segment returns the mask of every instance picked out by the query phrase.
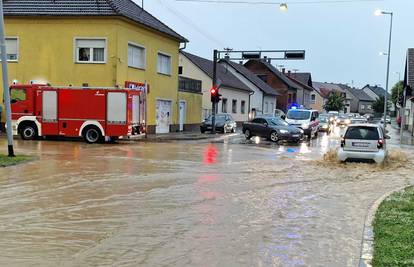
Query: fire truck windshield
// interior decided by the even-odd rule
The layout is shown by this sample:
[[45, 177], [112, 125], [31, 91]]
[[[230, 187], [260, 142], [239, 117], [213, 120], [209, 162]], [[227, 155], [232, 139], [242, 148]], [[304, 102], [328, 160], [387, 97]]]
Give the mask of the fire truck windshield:
[[26, 99], [26, 90], [24, 89], [11, 89], [10, 94], [11, 103], [15, 103], [21, 101], [25, 101]]

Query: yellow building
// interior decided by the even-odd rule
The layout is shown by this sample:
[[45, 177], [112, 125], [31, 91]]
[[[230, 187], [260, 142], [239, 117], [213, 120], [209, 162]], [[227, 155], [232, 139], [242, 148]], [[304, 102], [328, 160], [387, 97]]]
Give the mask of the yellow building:
[[[126, 82], [147, 82], [150, 86], [147, 105], [148, 133], [164, 133], [179, 130], [179, 112], [180, 100], [187, 100], [187, 106], [193, 106], [192, 98], [181, 99], [178, 90], [178, 66], [179, 48], [188, 41], [130, 0], [61, 0], [57, 1], [41, 0], [37, 1], [27, 0], [10, 0], [4, 2], [7, 53], [9, 61], [9, 83], [47, 82], [55, 86], [124, 87]], [[200, 123], [201, 105], [199, 111], [195, 110], [184, 116], [186, 121], [181, 123], [192, 124]]]

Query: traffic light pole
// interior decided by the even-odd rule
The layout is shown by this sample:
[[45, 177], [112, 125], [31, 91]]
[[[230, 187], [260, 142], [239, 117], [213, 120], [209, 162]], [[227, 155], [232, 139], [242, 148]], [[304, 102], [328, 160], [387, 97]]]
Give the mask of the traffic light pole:
[[[213, 79], [212, 83], [213, 88], [217, 88], [217, 66], [218, 54], [218, 50], [214, 50], [213, 53]], [[217, 108], [217, 103], [215, 99], [213, 102], [212, 100], [212, 134], [216, 134], [216, 123], [215, 123]], [[216, 92], [217, 94], [219, 93], [217, 92]]]
[[5, 38], [5, 33], [3, 9], [3, 1], [0, 1], [0, 45], [2, 65], [2, 72], [3, 84], [4, 96], [6, 115], [6, 121], [8, 145], [8, 157], [15, 157], [13, 146], [13, 135], [12, 130], [11, 111], [10, 92], [8, 78], [7, 60], [7, 56]]

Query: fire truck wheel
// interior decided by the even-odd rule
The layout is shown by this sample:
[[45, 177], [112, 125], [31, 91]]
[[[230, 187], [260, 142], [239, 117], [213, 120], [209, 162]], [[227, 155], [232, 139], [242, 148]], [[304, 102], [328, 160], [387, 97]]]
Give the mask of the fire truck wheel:
[[28, 124], [24, 124], [20, 129], [20, 134], [22, 139], [25, 140], [31, 140], [35, 139], [38, 135], [37, 131], [37, 127], [34, 124], [30, 123], [26, 123]]
[[83, 136], [86, 142], [91, 144], [100, 142], [102, 140], [102, 136], [99, 129], [95, 126], [88, 126], [83, 132]]

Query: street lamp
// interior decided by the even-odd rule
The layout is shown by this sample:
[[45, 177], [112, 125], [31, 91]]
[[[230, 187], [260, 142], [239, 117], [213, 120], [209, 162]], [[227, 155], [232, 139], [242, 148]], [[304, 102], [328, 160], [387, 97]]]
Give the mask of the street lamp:
[[375, 11], [375, 16], [388, 15], [390, 15], [390, 24], [389, 43], [388, 52], [387, 54], [388, 58], [387, 65], [386, 84], [386, 90], [384, 98], [384, 131], [386, 128], [387, 108], [388, 98], [389, 81], [390, 65], [391, 46], [392, 42], [392, 36], [393, 16], [393, 12], [389, 12], [383, 11], [378, 9], [378, 10]]
[[284, 12], [288, 11], [288, 7], [287, 3], [281, 3], [279, 7], [281, 11], [285, 11]]

